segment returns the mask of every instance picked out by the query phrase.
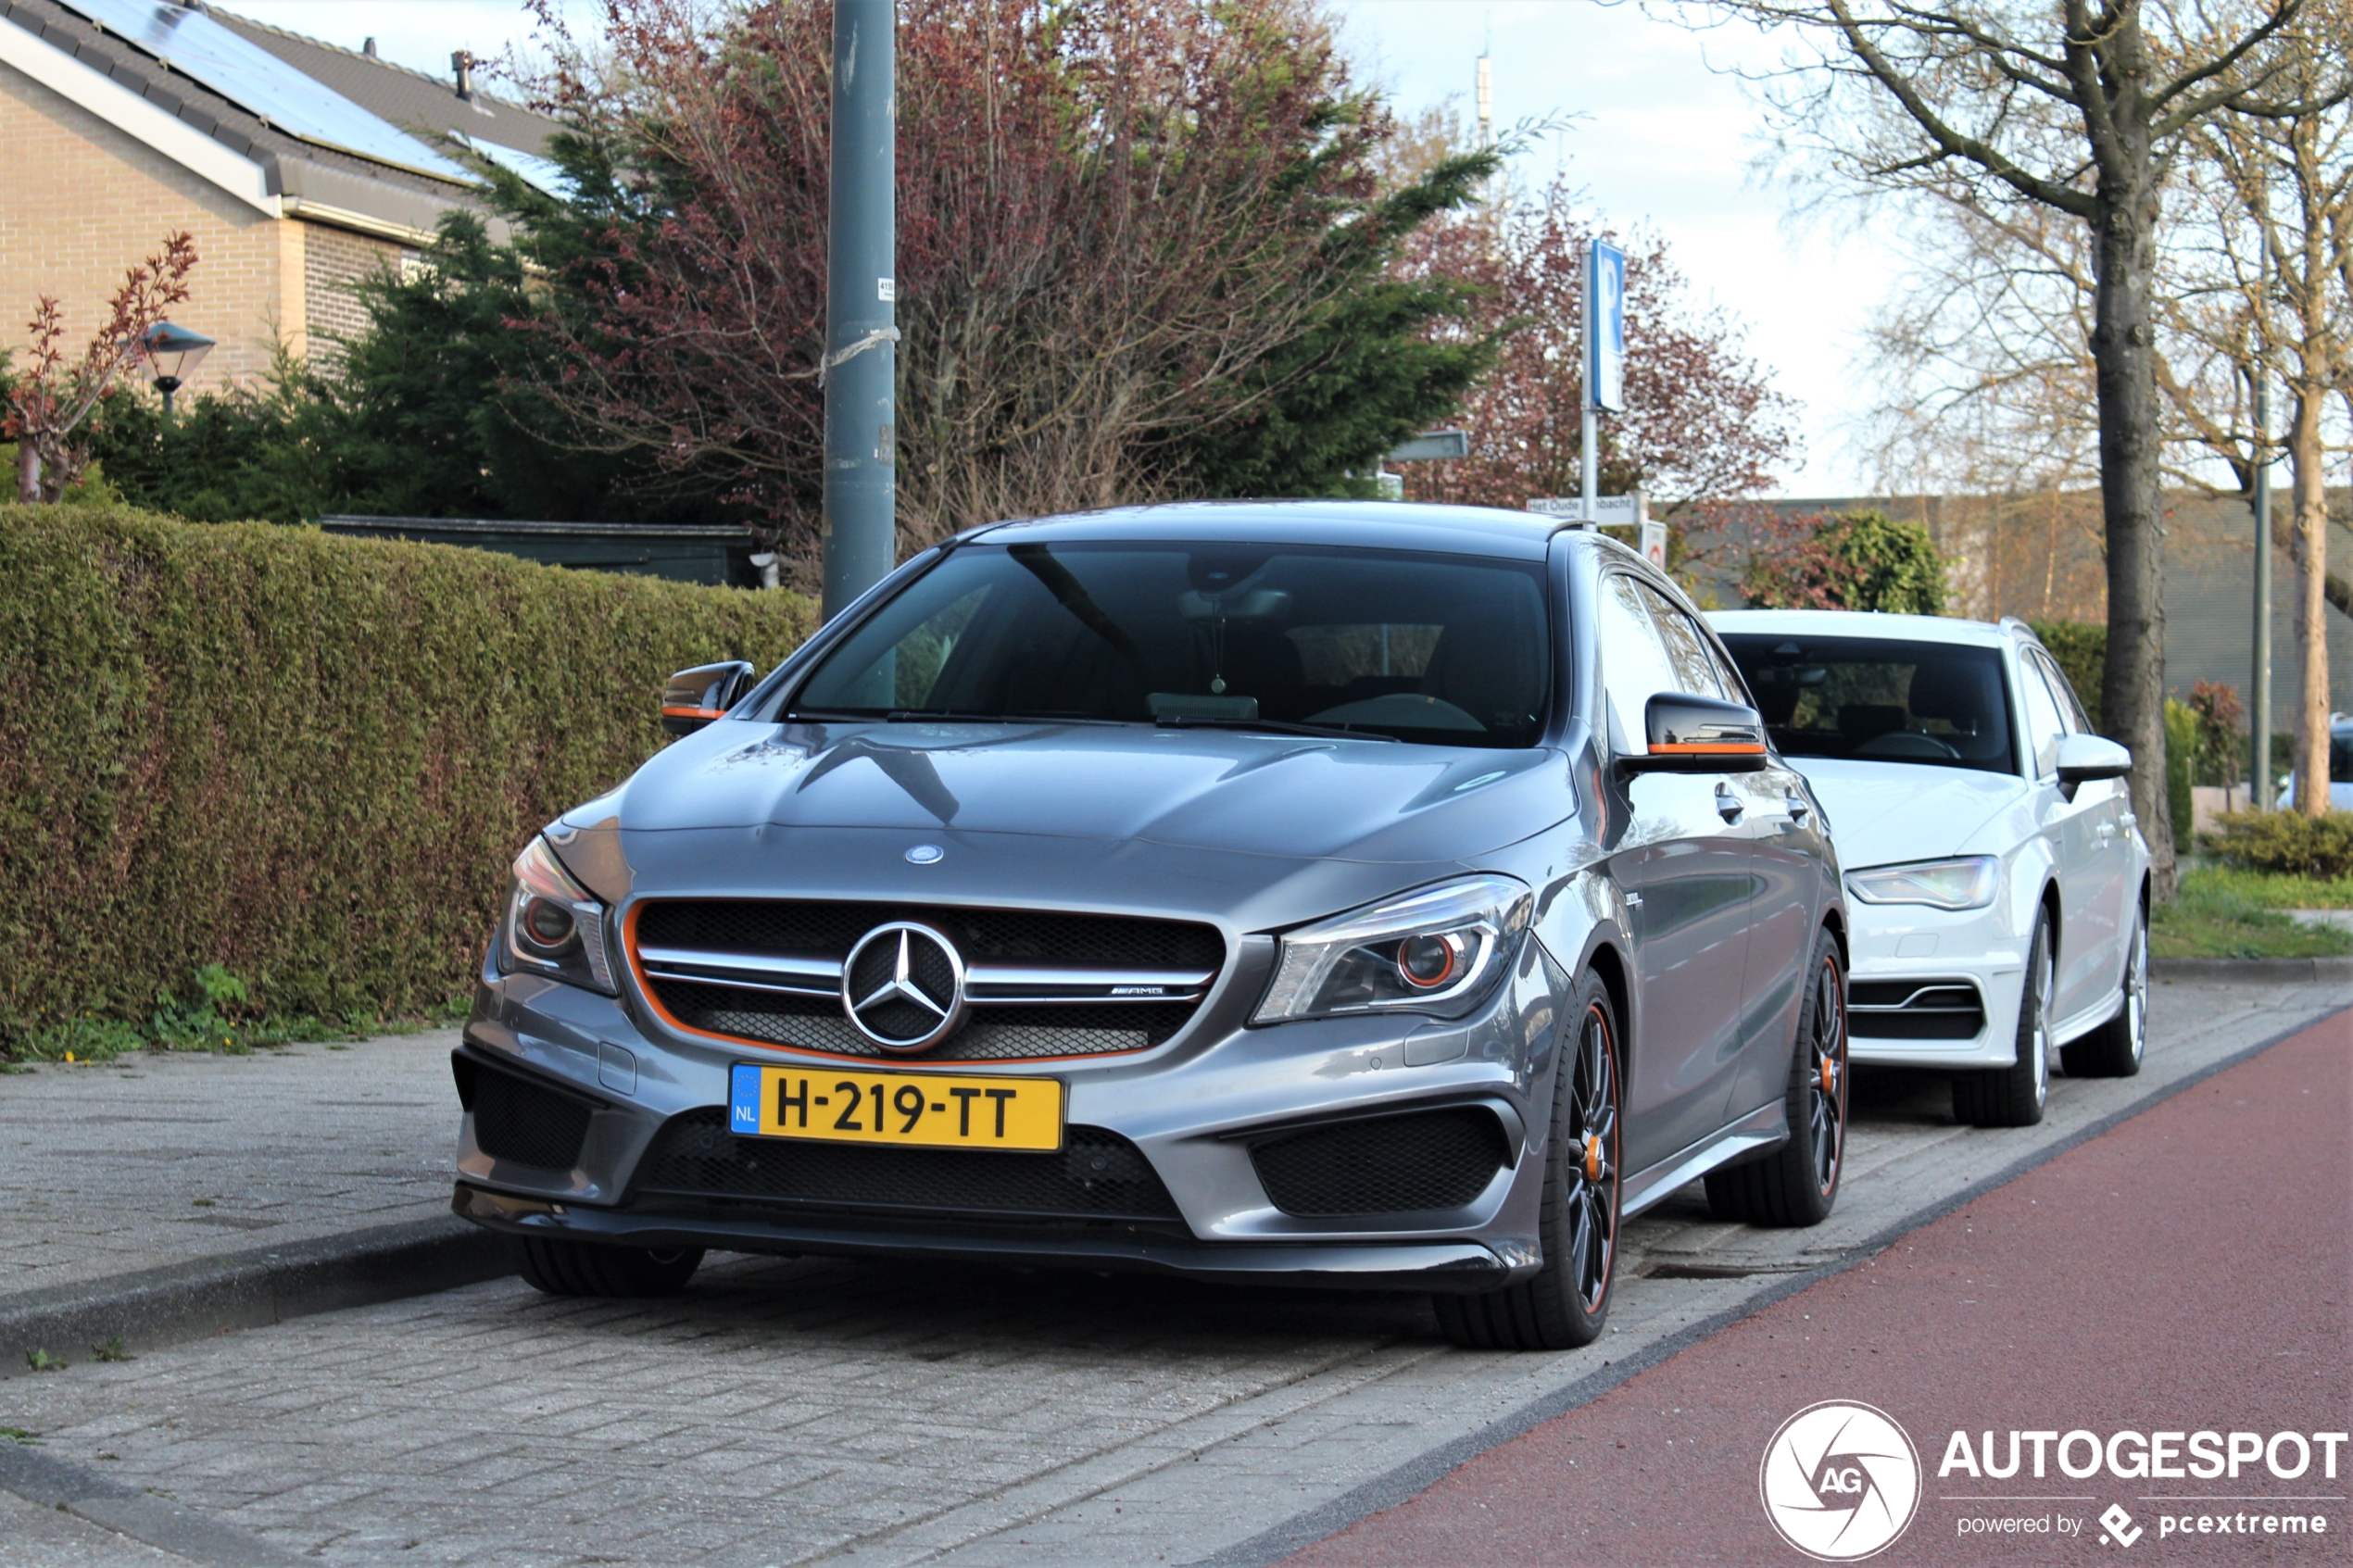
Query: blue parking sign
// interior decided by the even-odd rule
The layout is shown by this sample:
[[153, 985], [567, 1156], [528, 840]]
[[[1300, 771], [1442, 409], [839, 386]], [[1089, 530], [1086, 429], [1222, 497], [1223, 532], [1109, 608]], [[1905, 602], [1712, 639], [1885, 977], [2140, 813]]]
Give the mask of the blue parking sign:
[[1590, 242], [1584, 281], [1586, 361], [1586, 407], [1617, 412], [1624, 408], [1624, 312], [1625, 253], [1599, 239]]

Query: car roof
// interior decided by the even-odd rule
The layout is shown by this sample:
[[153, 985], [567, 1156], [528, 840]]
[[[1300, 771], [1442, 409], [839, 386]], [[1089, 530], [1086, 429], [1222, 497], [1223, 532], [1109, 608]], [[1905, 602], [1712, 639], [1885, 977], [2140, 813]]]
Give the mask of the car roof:
[[1843, 637], [1930, 642], [1997, 647], [2010, 641], [2009, 626], [1967, 619], [1843, 610], [1768, 610], [1708, 611], [1707, 619], [1722, 635], [1760, 635], [1781, 634], [1804, 637]]
[[1548, 516], [1493, 508], [1378, 501], [1314, 500], [1242, 500], [1176, 503], [1118, 508], [992, 524], [967, 532], [963, 538], [991, 543], [1155, 542], [1176, 539], [1293, 545], [1353, 546], [1541, 560], [1563, 521]]

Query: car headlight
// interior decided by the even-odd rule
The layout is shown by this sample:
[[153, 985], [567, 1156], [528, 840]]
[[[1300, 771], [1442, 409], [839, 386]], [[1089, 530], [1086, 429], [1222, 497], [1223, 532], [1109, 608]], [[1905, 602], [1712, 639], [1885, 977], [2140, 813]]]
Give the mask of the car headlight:
[[1982, 909], [1994, 903], [1999, 885], [1999, 861], [1995, 857], [1978, 856], [1850, 871], [1845, 879], [1849, 890], [1857, 899], [1873, 904], [1921, 905], [1949, 910]]
[[502, 971], [536, 972], [608, 994], [616, 994], [606, 940], [606, 908], [575, 882], [544, 839], [535, 836], [512, 864], [513, 880], [501, 935]]
[[1481, 875], [1416, 890], [1283, 935], [1274, 980], [1252, 1021], [1260, 1023], [1389, 1010], [1458, 1017], [1481, 1002], [1508, 964], [1516, 937], [1527, 926], [1533, 897], [1525, 883], [1499, 875]]

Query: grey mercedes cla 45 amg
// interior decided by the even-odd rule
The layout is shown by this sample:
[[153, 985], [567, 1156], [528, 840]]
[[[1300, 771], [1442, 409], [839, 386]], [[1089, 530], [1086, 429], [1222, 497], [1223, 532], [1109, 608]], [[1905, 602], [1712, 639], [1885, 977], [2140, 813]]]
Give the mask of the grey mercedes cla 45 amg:
[[1839, 1188], [1847, 1098], [1843, 913], [1835, 859], [1805, 780], [1772, 753], [1735, 665], [1668, 580], [1614, 541], [1531, 515], [1392, 504], [1237, 503], [1116, 510], [980, 528], [908, 562], [759, 682], [740, 664], [674, 676], [664, 716], [679, 738], [611, 793], [570, 810], [522, 852], [455, 1068], [464, 1107], [455, 1210], [519, 1239], [526, 1278], [559, 1294], [651, 1294], [681, 1286], [707, 1249], [998, 1261], [1432, 1294], [1449, 1336], [1474, 1347], [1561, 1348], [1590, 1342], [1608, 1313], [1623, 1220], [1698, 1178], [1721, 1215], [1772, 1225], [1818, 1222]]

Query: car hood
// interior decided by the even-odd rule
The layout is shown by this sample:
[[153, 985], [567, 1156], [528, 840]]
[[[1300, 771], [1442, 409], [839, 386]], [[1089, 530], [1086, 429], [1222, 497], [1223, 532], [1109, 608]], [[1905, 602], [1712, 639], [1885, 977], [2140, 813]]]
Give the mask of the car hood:
[[1960, 853], [1982, 826], [2026, 794], [2025, 782], [2010, 774], [1914, 763], [1798, 757], [1785, 760], [1808, 780], [1826, 814], [1842, 866], [1849, 870], [1898, 862], [1936, 859]]
[[567, 826], [630, 835], [687, 830], [890, 830], [916, 835], [1007, 834], [1312, 859], [1354, 859], [1391, 863], [1460, 859], [1513, 843], [1564, 820], [1575, 809], [1565, 759], [1558, 752], [1485, 750], [1203, 730], [963, 723], [760, 724], [728, 720], [675, 743], [646, 764], [621, 790], [566, 815]]

